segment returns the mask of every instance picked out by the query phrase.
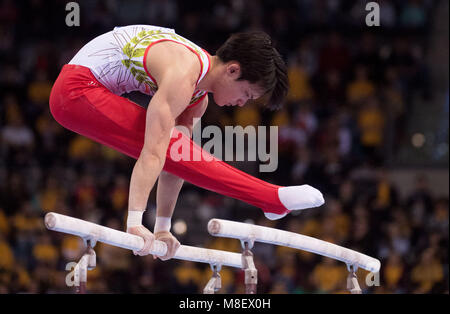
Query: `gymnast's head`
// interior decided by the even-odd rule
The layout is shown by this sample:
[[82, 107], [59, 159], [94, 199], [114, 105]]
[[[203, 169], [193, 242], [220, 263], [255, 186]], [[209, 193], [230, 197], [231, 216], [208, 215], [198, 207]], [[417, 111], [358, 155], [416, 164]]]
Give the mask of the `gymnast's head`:
[[288, 82], [286, 65], [278, 52], [273, 45], [270, 36], [263, 32], [256, 31], [234, 34], [217, 50], [216, 55], [217, 64], [216, 68], [217, 74], [213, 89], [213, 93], [214, 101], [220, 106], [243, 106], [248, 100], [257, 99], [262, 97], [267, 107], [271, 109], [277, 109], [281, 106], [288, 91]]

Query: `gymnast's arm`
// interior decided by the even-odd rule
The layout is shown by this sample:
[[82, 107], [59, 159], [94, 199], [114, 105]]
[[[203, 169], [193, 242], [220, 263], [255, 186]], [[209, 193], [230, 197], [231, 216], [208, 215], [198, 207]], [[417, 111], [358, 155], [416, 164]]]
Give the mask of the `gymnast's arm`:
[[[184, 180], [163, 170], [159, 176], [156, 199], [157, 205], [157, 212], [154, 233], [157, 240], [163, 241], [167, 244], [168, 250], [166, 255], [162, 257], [158, 257], [162, 260], [168, 260], [174, 256], [180, 244], [170, 232], [171, 220], [178, 196], [184, 181]], [[195, 118], [201, 118], [207, 108], [208, 100], [207, 95], [201, 103], [191, 108], [187, 109], [180, 115], [176, 121], [176, 126], [183, 126], [179, 130], [189, 137], [191, 137], [193, 128], [194, 127], [193, 122]]]
[[146, 60], [147, 68], [151, 70], [158, 85], [158, 90], [152, 98], [147, 109], [144, 144], [140, 155], [133, 169], [130, 181], [127, 232], [138, 235], [144, 238], [144, 248], [134, 254], [143, 255], [149, 254], [154, 239], [153, 235], [142, 224], [142, 215], [146, 208], [149, 194], [164, 165], [166, 152], [170, 139], [170, 133], [175, 124], [175, 119], [183, 112], [190, 100], [194, 91], [200, 68], [197, 60], [179, 51], [179, 47], [165, 45], [165, 49], [162, 50], [163, 44], [153, 46], [148, 55], [152, 56]]

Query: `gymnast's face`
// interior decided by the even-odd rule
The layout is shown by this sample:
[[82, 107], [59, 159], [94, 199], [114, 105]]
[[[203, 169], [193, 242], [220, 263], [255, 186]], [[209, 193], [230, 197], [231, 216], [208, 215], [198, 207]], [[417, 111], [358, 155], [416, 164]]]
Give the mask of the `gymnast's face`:
[[248, 81], [238, 80], [241, 74], [239, 64], [234, 62], [228, 62], [222, 69], [222, 74], [216, 84], [214, 89], [213, 96], [215, 103], [220, 106], [239, 106], [241, 107], [246, 104], [248, 100], [259, 98], [263, 93], [257, 84], [252, 84]]

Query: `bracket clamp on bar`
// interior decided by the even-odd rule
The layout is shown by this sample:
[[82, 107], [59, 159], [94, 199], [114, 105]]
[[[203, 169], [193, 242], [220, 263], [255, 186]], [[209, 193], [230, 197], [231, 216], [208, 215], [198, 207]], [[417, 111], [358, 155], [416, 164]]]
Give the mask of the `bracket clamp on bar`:
[[251, 235], [250, 234], [247, 238], [243, 239], [240, 240], [243, 250], [247, 250], [245, 249], [251, 250], [253, 248], [255, 241], [255, 237]]

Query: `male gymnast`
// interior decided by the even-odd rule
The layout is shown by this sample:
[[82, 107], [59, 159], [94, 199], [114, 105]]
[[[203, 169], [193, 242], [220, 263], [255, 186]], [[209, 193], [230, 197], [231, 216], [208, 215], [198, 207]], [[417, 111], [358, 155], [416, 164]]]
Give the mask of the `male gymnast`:
[[[282, 187], [265, 182], [236, 169], [204, 151], [191, 140], [194, 118], [200, 118], [208, 106], [208, 93], [212, 94], [216, 104], [220, 106], [244, 106], [248, 100], [265, 97], [268, 107], [275, 108], [281, 104], [288, 91], [286, 67], [268, 35], [262, 32], [251, 32], [234, 34], [212, 55], [171, 29], [147, 25], [131, 25], [115, 29], [95, 38], [85, 45], [61, 71], [52, 89], [49, 103], [52, 116], [64, 127], [136, 159], [130, 181], [127, 223], [127, 232], [141, 236], [145, 244], [142, 250], [133, 253], [141, 256], [149, 254], [154, 240], [164, 241], [168, 246], [167, 254], [159, 258], [166, 260], [173, 257], [180, 244], [170, 232], [171, 220], [177, 199], [184, 180], [203, 188], [241, 200], [262, 209], [268, 219], [280, 219], [291, 211], [321, 206], [324, 202], [321, 192], [308, 185]], [[156, 220], [153, 234], [142, 225], [142, 217], [147, 205], [149, 194], [158, 178]], [[170, 147], [176, 141], [185, 141], [191, 150], [209, 158], [199, 161], [174, 161], [170, 153]], [[137, 91], [152, 96], [147, 109], [140, 106], [121, 95], [132, 91]], [[183, 126], [184, 134], [174, 126]]]

